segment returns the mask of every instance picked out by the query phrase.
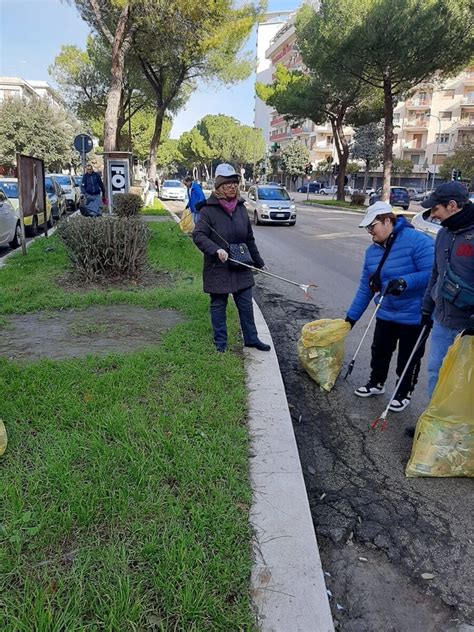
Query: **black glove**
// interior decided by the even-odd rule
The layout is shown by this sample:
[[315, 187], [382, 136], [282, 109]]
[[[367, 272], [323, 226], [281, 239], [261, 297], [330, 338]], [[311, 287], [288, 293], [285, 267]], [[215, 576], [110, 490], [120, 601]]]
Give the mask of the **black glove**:
[[357, 322], [356, 320], [349, 318], [351, 317], [346, 316], [345, 321], [346, 322], [348, 322], [350, 324], [351, 328], [352, 329]]
[[426, 326], [430, 331], [433, 326], [433, 323], [432, 314], [427, 312], [422, 312], [421, 319], [421, 326]]
[[396, 296], [400, 296], [407, 287], [406, 281], [403, 279], [391, 279], [388, 283], [385, 294], [389, 295], [390, 294]]

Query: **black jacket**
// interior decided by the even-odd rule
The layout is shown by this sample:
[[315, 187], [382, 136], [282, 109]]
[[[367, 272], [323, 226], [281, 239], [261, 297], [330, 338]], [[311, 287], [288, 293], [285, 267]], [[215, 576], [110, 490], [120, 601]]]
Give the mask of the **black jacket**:
[[[205, 293], [228, 294], [253, 286], [254, 282], [252, 271], [244, 266], [237, 270], [231, 269], [228, 262], [222, 264], [217, 255], [217, 250], [222, 249], [228, 251], [227, 243], [246, 243], [256, 268], [262, 268], [264, 263], [258, 251], [247, 211], [243, 200], [239, 199], [236, 209], [230, 217], [219, 204], [218, 199], [211, 195], [205, 204], [200, 210], [200, 221], [196, 224], [193, 234], [193, 241], [204, 254], [203, 275], [203, 288]], [[211, 227], [223, 238], [218, 237]]]

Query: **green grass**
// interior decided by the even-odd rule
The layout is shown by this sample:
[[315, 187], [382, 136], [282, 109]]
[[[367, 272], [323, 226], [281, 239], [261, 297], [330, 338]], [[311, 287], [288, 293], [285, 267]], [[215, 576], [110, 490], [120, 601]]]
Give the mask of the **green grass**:
[[[153, 630], [182, 632], [254, 630], [249, 598], [250, 554], [248, 456], [245, 375], [240, 354], [216, 354], [212, 347], [207, 298], [201, 291], [200, 254], [174, 224], [153, 224], [150, 260], [155, 268], [173, 272], [176, 282], [172, 287], [150, 289], [67, 292], [56, 285], [54, 278], [68, 267], [65, 253], [56, 237], [34, 243], [25, 258], [14, 256], [0, 272], [0, 321], [7, 314], [62, 307], [77, 308], [95, 304], [123, 303], [180, 309], [187, 321], [164, 334], [161, 345], [140, 352], [70, 360], [21, 363], [0, 358], [1, 412], [10, 441], [0, 464], [0, 596], [1, 630], [28, 632], [123, 631]], [[230, 320], [231, 344], [237, 343], [237, 324], [234, 311]]]
[[143, 215], [167, 216], [169, 216], [169, 214], [160, 200], [155, 198], [153, 206], [143, 207], [141, 211], [142, 216]]
[[309, 200], [305, 203], [319, 205], [339, 207], [349, 209], [356, 211], [366, 211], [368, 207], [359, 205], [354, 205], [349, 202], [342, 201], [330, 199], [329, 200], [323, 199], [316, 200]]

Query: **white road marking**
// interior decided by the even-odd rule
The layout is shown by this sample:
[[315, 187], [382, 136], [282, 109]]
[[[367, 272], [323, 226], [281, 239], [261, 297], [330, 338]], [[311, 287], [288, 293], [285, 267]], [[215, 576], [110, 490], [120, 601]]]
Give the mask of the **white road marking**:
[[356, 234], [350, 233], [339, 232], [337, 233], [321, 234], [319, 235], [317, 234], [310, 236], [314, 239], [334, 239], [350, 237], [366, 237], [366, 235], [362, 233], [354, 233]]

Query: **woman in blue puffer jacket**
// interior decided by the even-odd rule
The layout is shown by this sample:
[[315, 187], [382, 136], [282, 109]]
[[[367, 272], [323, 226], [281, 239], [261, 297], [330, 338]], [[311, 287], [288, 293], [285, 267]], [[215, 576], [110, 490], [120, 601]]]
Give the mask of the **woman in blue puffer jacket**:
[[[370, 379], [367, 384], [356, 389], [355, 394], [361, 397], [368, 397], [383, 394], [391, 359], [398, 343], [398, 354], [396, 372], [399, 377], [407, 362], [421, 331], [421, 304], [430, 277], [434, 255], [434, 239], [414, 229], [403, 216], [396, 216], [388, 203], [378, 201], [370, 207], [360, 226], [366, 228], [372, 237], [373, 243], [367, 248], [359, 287], [345, 318], [354, 327], [373, 299], [377, 305], [382, 295], [386, 294], [377, 315], [372, 350]], [[390, 407], [394, 411], [402, 411], [409, 405], [411, 396], [417, 381], [424, 349], [424, 342], [415, 355]], [[389, 251], [381, 269], [379, 265], [388, 247]]]

